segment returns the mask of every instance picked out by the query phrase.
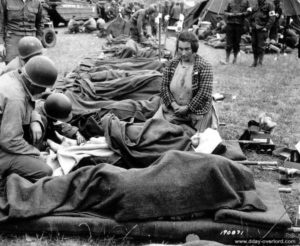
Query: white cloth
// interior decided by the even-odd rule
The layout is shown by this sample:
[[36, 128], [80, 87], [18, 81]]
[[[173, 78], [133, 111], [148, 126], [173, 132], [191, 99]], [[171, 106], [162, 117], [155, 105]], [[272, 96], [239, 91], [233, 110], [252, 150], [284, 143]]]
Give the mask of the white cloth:
[[218, 131], [214, 129], [210, 128], [208, 128], [202, 133], [196, 133], [191, 139], [199, 138], [199, 143], [197, 147], [193, 149], [196, 151], [194, 152], [202, 153], [211, 154], [214, 150], [222, 141], [221, 137]]
[[52, 167], [54, 172], [53, 176], [57, 176], [64, 175], [68, 174], [79, 162], [82, 158], [90, 156], [109, 157], [115, 153], [109, 149], [108, 145], [106, 142], [105, 137], [99, 137], [97, 138], [91, 138], [89, 141], [82, 145], [67, 146], [59, 145], [57, 152], [55, 157], [53, 153], [51, 158], [47, 160], [47, 164]]

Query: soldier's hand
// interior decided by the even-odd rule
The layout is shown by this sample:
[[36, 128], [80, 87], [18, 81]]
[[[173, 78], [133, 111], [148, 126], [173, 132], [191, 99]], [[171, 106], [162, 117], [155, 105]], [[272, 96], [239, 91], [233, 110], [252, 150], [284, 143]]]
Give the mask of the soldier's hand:
[[79, 145], [86, 142], [86, 139], [81, 135], [79, 131], [76, 133], [76, 138], [78, 146]]
[[30, 124], [30, 128], [32, 135], [33, 145], [38, 144], [41, 139], [43, 133], [42, 128], [39, 122], [33, 122]]
[[0, 57], [3, 58], [6, 56], [6, 50], [4, 44], [0, 44]]
[[267, 30], [268, 29], [264, 27], [262, 30], [262, 31], [266, 32]]

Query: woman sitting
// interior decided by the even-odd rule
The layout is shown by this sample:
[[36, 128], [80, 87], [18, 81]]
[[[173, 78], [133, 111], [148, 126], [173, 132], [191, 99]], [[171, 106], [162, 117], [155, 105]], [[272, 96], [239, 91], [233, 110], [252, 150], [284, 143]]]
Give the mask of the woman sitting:
[[179, 124], [183, 123], [192, 127], [197, 131], [202, 132], [209, 127], [215, 129], [218, 127], [218, 120], [213, 103], [212, 93], [213, 77], [212, 68], [210, 64], [197, 54], [198, 48], [199, 46], [198, 39], [194, 33], [185, 31], [179, 35], [176, 46], [176, 58], [171, 61], [169, 66], [165, 69], [162, 83], [161, 92], [162, 104], [154, 116], [154, 118], [163, 118], [174, 124]]

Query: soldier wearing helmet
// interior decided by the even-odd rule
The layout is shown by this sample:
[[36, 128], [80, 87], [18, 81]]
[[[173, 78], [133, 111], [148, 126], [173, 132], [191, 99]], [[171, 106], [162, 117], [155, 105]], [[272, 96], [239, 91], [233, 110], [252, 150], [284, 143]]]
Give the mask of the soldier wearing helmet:
[[38, 38], [30, 36], [26, 36], [28, 37], [24, 37], [19, 41], [18, 46], [18, 51], [19, 55], [9, 62], [5, 68], [0, 75], [16, 69], [18, 69], [24, 66], [31, 57], [38, 55], [42, 55], [43, 51], [43, 47], [41, 42]]
[[40, 39], [41, 39], [43, 32], [43, 8], [40, 0], [28, 0], [24, 1], [16, 0], [0, 0], [0, 59], [2, 58], [5, 62], [7, 64], [18, 55], [17, 45], [19, 41], [22, 37], [29, 36], [35, 36]]
[[65, 95], [61, 93], [51, 93], [45, 100], [41, 100], [37, 101], [36, 106], [37, 111], [42, 117], [43, 122], [45, 127], [45, 133], [43, 139], [51, 139], [55, 141], [56, 137], [55, 131], [64, 136], [72, 139], [76, 139], [78, 144], [85, 142], [85, 138], [81, 135], [78, 128], [68, 123], [72, 118], [72, 104], [69, 98]]
[[146, 9], [141, 9], [135, 12], [132, 16], [130, 20], [130, 32], [131, 38], [135, 41], [140, 43], [146, 41], [146, 37], [152, 36], [150, 35], [152, 34], [147, 31], [147, 26], [150, 26], [151, 21], [153, 18], [156, 12], [155, 8], [152, 6], [150, 6]]
[[0, 77], [0, 179], [4, 178], [11, 173], [15, 173], [33, 182], [41, 178], [52, 174], [52, 170], [40, 157], [40, 151], [34, 145], [38, 144], [42, 136], [43, 123], [39, 114], [34, 109], [35, 101], [47, 88], [51, 88], [55, 82], [58, 74], [57, 69], [52, 61], [48, 58], [44, 56], [35, 56], [28, 61], [22, 69], [12, 71], [5, 74]]

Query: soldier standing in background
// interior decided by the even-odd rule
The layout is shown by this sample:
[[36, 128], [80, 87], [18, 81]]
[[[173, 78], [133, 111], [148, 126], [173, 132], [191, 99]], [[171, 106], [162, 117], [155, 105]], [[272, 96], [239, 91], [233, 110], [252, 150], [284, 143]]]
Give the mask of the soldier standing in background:
[[18, 43], [21, 38], [27, 36], [35, 36], [41, 40], [42, 36], [43, 22], [42, 6], [40, 0], [28, 0], [24, 1], [20, 0], [0, 0], [0, 59], [2, 58], [6, 64], [8, 63], [18, 55]]
[[226, 18], [227, 22], [226, 29], [226, 59], [224, 63], [222, 64], [226, 64], [229, 62], [230, 56], [232, 49], [234, 56], [233, 63], [234, 65], [237, 61], [237, 56], [240, 50], [241, 35], [243, 34], [245, 17], [247, 17], [250, 13], [251, 9], [248, 0], [231, 0], [228, 4], [225, 10], [224, 14]]
[[281, 7], [280, 0], [274, 0], [275, 14], [275, 21], [270, 30], [269, 38], [272, 39], [274, 39], [277, 43], [278, 39], [278, 35], [280, 26], [280, 21], [283, 12]]
[[270, 3], [265, 0], [258, 0], [257, 5], [253, 8], [250, 20], [251, 29], [252, 45], [254, 61], [253, 62], [252, 67], [256, 67], [258, 65], [262, 65], [266, 44], [266, 40], [269, 36], [269, 32], [275, 20], [276, 14], [275, 16], [274, 4]]
[[181, 3], [177, 2], [170, 11], [170, 26], [174, 26], [177, 21], [179, 21], [180, 16], [181, 12], [181, 9], [180, 4]]

